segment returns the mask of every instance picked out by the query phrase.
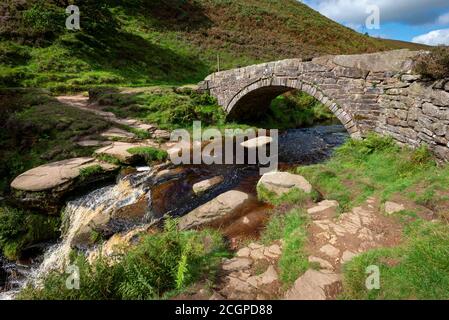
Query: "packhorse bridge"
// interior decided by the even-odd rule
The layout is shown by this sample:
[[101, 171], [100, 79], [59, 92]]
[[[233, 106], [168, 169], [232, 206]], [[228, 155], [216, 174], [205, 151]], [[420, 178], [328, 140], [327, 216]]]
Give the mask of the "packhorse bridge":
[[413, 58], [421, 52], [405, 50], [397, 50], [380, 53], [353, 55], [324, 56], [308, 61], [292, 59], [261, 64], [210, 74], [200, 85], [200, 89], [208, 92], [215, 97], [232, 119], [244, 120], [265, 112], [273, 99], [279, 95], [292, 90], [300, 90], [309, 94], [327, 106], [341, 122], [353, 138], [361, 138], [371, 131], [391, 136], [400, 143], [415, 147], [426, 143], [440, 159], [449, 160], [449, 79], [445, 81], [425, 81], [418, 75], [412, 73]]

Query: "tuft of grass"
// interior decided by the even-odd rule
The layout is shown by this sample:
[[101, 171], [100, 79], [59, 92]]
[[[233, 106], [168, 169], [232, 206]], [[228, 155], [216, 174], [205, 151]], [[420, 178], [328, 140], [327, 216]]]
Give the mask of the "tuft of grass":
[[129, 153], [142, 156], [146, 161], [150, 164], [154, 161], [162, 162], [166, 160], [168, 156], [168, 154], [166, 151], [152, 147], [134, 147], [127, 150]]
[[302, 274], [307, 270], [309, 266], [308, 257], [304, 249], [307, 239], [307, 234], [306, 230], [309, 219], [304, 210], [299, 208], [295, 208], [286, 213], [277, 212], [271, 217], [262, 234], [262, 240], [264, 244], [269, 244], [276, 240], [282, 239], [284, 242], [282, 255], [279, 261], [280, 274], [280, 278], [285, 286], [289, 286]]
[[[343, 298], [350, 299], [439, 299], [445, 300], [449, 299], [449, 245], [449, 227], [445, 224], [428, 222], [420, 220], [416, 220], [407, 227], [405, 233], [405, 243], [399, 247], [372, 250], [356, 257], [344, 266], [344, 289]], [[365, 285], [365, 281], [368, 276], [365, 272], [367, 267], [372, 265], [378, 266], [380, 271], [380, 289], [368, 290]]]
[[104, 172], [104, 169], [100, 166], [102, 165], [95, 164], [97, 165], [93, 165], [83, 168], [82, 167], [79, 171], [79, 177], [81, 180], [85, 180], [92, 176], [100, 174]]
[[263, 184], [257, 185], [257, 194], [260, 201], [268, 203], [273, 205], [278, 206], [282, 204], [295, 205], [300, 205], [304, 204], [308, 201], [312, 200], [316, 200], [318, 198], [318, 194], [314, 191], [310, 194], [308, 194], [301, 190], [297, 188], [293, 188], [288, 192], [278, 196], [275, 192], [268, 190]]
[[66, 300], [114, 300], [118, 299], [131, 300], [164, 299], [179, 293], [189, 285], [202, 278], [212, 279], [216, 276], [221, 258], [229, 256], [224, 246], [222, 237], [218, 232], [207, 230], [182, 232], [178, 231], [175, 221], [167, 219], [164, 231], [158, 234], [142, 236], [140, 242], [125, 253], [122, 253], [116, 263], [112, 264], [104, 258], [99, 258], [90, 265], [83, 254], [74, 254], [72, 264], [78, 265], [80, 272], [80, 290], [69, 290], [66, 286], [67, 275], [56, 271], [50, 273], [43, 281], [42, 287], [34, 287], [29, 285], [19, 294], [19, 299]]

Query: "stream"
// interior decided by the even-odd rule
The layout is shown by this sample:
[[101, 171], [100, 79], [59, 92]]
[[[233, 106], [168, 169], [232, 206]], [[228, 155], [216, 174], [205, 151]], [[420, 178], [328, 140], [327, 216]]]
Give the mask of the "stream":
[[[165, 165], [149, 168], [140, 168], [118, 178], [116, 183], [92, 191], [68, 201], [64, 213], [62, 239], [55, 244], [44, 244], [45, 252], [23, 261], [12, 263], [0, 256], [0, 300], [12, 299], [28, 281], [37, 281], [50, 271], [64, 268], [68, 260], [70, 251], [74, 247], [88, 254], [92, 248], [82, 245], [84, 239], [79, 239], [79, 231], [86, 227], [85, 222], [94, 216], [110, 220], [102, 235], [110, 236], [115, 233], [129, 230], [137, 226], [157, 221], [165, 216], [182, 216], [226, 191], [234, 189], [246, 192], [251, 195], [253, 200], [248, 205], [242, 218], [251, 217], [249, 226], [237, 221], [231, 222], [222, 230], [226, 237], [234, 239], [257, 236], [268, 216], [270, 207], [258, 201], [256, 195], [256, 185], [259, 178], [259, 168], [254, 165], [199, 165], [183, 166], [165, 171]], [[299, 129], [289, 129], [279, 135], [279, 164], [281, 169], [288, 168], [299, 165], [307, 165], [321, 162], [330, 157], [334, 148], [342, 144], [349, 136], [342, 125], [330, 125]], [[223, 183], [199, 196], [193, 195], [192, 184], [218, 175], [225, 177]], [[124, 213], [128, 216], [136, 216], [132, 221], [120, 218]]]

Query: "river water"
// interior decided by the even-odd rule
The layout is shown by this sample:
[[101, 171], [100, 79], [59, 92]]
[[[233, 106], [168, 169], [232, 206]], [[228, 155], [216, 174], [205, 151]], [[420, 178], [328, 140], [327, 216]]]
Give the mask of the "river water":
[[[36, 281], [51, 270], [62, 269], [67, 262], [70, 252], [76, 241], [75, 237], [77, 233], [93, 215], [108, 216], [113, 212], [134, 206], [144, 213], [140, 222], [131, 224], [115, 221], [110, 234], [125, 231], [137, 225], [156, 221], [165, 215], [181, 216], [228, 190], [236, 189], [255, 195], [256, 184], [259, 178], [259, 171], [256, 166], [242, 165], [206, 165], [180, 167], [176, 179], [165, 180], [158, 173], [164, 168], [143, 168], [119, 179], [116, 184], [100, 188], [67, 202], [64, 215], [65, 219], [62, 239], [57, 243], [48, 247], [45, 253], [37, 256], [22, 264], [8, 262], [0, 256], [0, 299], [12, 299], [27, 281]], [[331, 125], [308, 128], [287, 130], [279, 135], [279, 161], [282, 169], [298, 165], [307, 165], [321, 162], [330, 157], [334, 148], [342, 144], [349, 136], [342, 125]], [[234, 238], [246, 233], [251, 234], [260, 227], [267, 211], [267, 206], [258, 202], [254, 196], [254, 202], [248, 206], [248, 215], [255, 224], [246, 226], [247, 230], [242, 229], [242, 223], [232, 223], [224, 229], [225, 235]], [[192, 188], [193, 183], [221, 174], [225, 179], [220, 186], [198, 197], [193, 197]]]

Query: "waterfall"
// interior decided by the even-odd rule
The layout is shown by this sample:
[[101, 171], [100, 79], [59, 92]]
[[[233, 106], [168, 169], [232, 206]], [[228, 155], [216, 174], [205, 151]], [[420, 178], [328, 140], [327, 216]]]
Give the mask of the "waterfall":
[[63, 271], [69, 260], [69, 256], [73, 246], [73, 242], [79, 231], [87, 227], [93, 218], [102, 220], [108, 218], [115, 211], [135, 203], [144, 196], [149, 204], [150, 202], [150, 194], [149, 192], [151, 179], [154, 175], [155, 170], [151, 170], [130, 175], [119, 180], [117, 184], [100, 188], [67, 203], [64, 213], [64, 228], [61, 241], [48, 249], [44, 256], [44, 260], [38, 268], [34, 270], [31, 278], [37, 284], [49, 272], [53, 270]]

